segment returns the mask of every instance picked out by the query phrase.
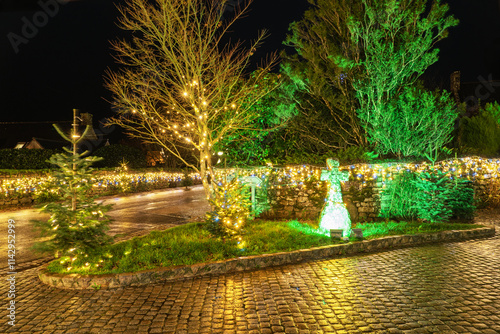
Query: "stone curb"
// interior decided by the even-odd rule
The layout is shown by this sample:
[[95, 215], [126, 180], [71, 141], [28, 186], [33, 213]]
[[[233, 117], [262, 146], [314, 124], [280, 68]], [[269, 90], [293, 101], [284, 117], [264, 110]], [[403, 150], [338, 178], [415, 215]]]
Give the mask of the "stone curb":
[[495, 235], [495, 226], [469, 230], [447, 231], [430, 234], [391, 236], [375, 239], [345, 244], [339, 244], [295, 251], [236, 258], [212, 263], [203, 263], [186, 266], [181, 266], [142, 271], [129, 273], [98, 275], [62, 274], [52, 274], [46, 272], [47, 263], [38, 270], [38, 277], [44, 284], [63, 289], [80, 290], [89, 289], [108, 289], [132, 286], [138, 286], [167, 281], [171, 281], [205, 275], [224, 274], [234, 272], [258, 269], [267, 267], [298, 263], [306, 261], [328, 258], [333, 258], [353, 254], [379, 251], [389, 249], [419, 245], [427, 243], [450, 242], [470, 239], [491, 237]]

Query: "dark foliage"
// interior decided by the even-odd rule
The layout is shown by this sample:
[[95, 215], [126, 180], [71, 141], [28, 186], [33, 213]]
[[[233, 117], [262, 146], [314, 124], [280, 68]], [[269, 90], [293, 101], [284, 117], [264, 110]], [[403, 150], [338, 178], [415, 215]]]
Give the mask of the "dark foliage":
[[102, 157], [103, 159], [95, 164], [95, 167], [119, 167], [125, 162], [129, 168], [139, 168], [146, 167], [147, 163], [146, 158], [146, 153], [138, 148], [117, 144], [112, 144], [114, 145], [105, 146], [95, 151], [94, 155], [98, 157]]

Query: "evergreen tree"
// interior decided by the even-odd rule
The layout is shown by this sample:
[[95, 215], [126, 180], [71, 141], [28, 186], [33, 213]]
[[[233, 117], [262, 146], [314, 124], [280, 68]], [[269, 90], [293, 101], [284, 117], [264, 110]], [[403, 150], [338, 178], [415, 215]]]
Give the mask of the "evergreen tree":
[[290, 130], [298, 135], [302, 145], [307, 145], [306, 149], [318, 153], [350, 146], [366, 146], [365, 135], [355, 112], [358, 106], [352, 83], [355, 74], [360, 69], [352, 68], [343, 68], [336, 63], [335, 57], [340, 56], [355, 60], [361, 59], [362, 51], [350, 38], [350, 34], [346, 23], [350, 17], [359, 17], [362, 12], [361, 0], [309, 0], [311, 8], [306, 11], [302, 20], [290, 25], [290, 34], [286, 39], [285, 44], [294, 48], [297, 54], [284, 54], [284, 63], [282, 70], [298, 88], [297, 96], [300, 113], [292, 122]]
[[249, 220], [251, 204], [248, 194], [248, 188], [239, 182], [237, 176], [230, 181], [226, 182], [220, 182], [216, 185], [213, 198], [210, 199], [213, 210], [207, 213], [206, 218], [206, 223], [205, 227], [213, 236], [225, 238], [235, 238], [241, 242], [242, 231], [246, 222]]
[[[42, 208], [41, 212], [50, 213], [49, 221], [33, 221], [34, 225], [47, 240], [35, 244], [34, 249], [43, 252], [52, 252], [56, 258], [62, 257], [66, 261], [70, 263], [78, 257], [87, 257], [98, 251], [102, 247], [110, 243], [112, 238], [106, 234], [110, 220], [106, 213], [111, 209], [111, 205], [104, 205], [95, 202], [90, 194], [92, 186], [91, 164], [103, 158], [93, 157], [83, 157], [87, 152], [80, 154], [72, 152], [65, 148], [66, 153], [55, 154], [48, 161], [58, 167], [54, 172], [55, 183], [62, 193], [63, 202], [57, 203], [49, 203]], [[86, 135], [78, 136], [74, 133], [70, 137], [66, 136], [56, 127], [60, 134], [75, 146]]]
[[[448, 6], [436, 0], [428, 7], [429, 0], [362, 0], [362, 16], [349, 18], [347, 25], [351, 42], [363, 51], [362, 57], [357, 58], [335, 55], [330, 55], [341, 67], [347, 70], [357, 69], [353, 84], [359, 104], [358, 115], [366, 131], [369, 142], [375, 145], [378, 152], [383, 153], [389, 152], [399, 155], [405, 153], [386, 145], [388, 133], [383, 130], [389, 127], [399, 127], [399, 133], [406, 135], [413, 129], [404, 122], [394, 123], [394, 109], [386, 107], [399, 97], [407, 85], [411, 86], [426, 69], [438, 60], [439, 49], [433, 48], [435, 43], [447, 37], [449, 28], [457, 25], [458, 21], [452, 16], [447, 16]], [[440, 129], [444, 134], [440, 136], [442, 142], [432, 144], [433, 148], [446, 144], [452, 129], [449, 125]], [[431, 141], [436, 132], [431, 132], [420, 136], [420, 140]], [[390, 140], [397, 142], [405, 139], [393, 136]], [[403, 96], [415, 95], [406, 90]], [[438, 114], [436, 118], [442, 117], [448, 119], [447, 115]], [[414, 155], [424, 155], [426, 152], [418, 152]], [[441, 113], [441, 108], [436, 108], [436, 113]], [[415, 114], [421, 110], [414, 110]]]

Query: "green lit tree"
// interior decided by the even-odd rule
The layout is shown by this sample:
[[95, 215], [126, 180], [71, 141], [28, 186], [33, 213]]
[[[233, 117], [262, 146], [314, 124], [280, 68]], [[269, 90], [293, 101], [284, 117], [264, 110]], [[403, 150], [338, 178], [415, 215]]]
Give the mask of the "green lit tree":
[[[121, 8], [121, 28], [134, 33], [131, 41], [121, 40], [113, 44], [117, 60], [123, 69], [107, 75], [107, 85], [113, 94], [113, 105], [119, 114], [111, 121], [125, 129], [127, 133], [148, 143], [156, 144], [200, 174], [208, 198], [214, 197], [213, 184], [208, 180], [215, 181], [212, 168], [216, 145], [225, 138], [231, 138], [238, 130], [251, 127], [260, 114], [251, 106], [269, 92], [255, 88], [266, 75], [274, 61], [274, 57], [254, 76], [246, 76], [245, 70], [252, 54], [265, 36], [261, 33], [248, 49], [241, 48], [241, 44], [224, 44], [224, 35], [235, 21], [242, 16], [250, 3], [236, 10], [232, 18], [225, 19], [227, 1], [206, 0], [128, 0], [126, 6]], [[192, 157], [196, 159], [193, 164]]]
[[[105, 213], [111, 209], [111, 205], [104, 205], [95, 202], [93, 197], [89, 195], [92, 185], [91, 164], [103, 158], [91, 157], [83, 157], [87, 153], [79, 154], [66, 149], [66, 153], [54, 154], [48, 161], [58, 167], [54, 172], [55, 183], [62, 193], [63, 202], [45, 204], [41, 211], [51, 215], [48, 221], [33, 221], [35, 227], [40, 231], [42, 236], [47, 237], [45, 241], [35, 244], [35, 249], [42, 252], [52, 252], [56, 258], [60, 257], [70, 265], [77, 257], [86, 257], [92, 255], [102, 247], [110, 243], [113, 237], [106, 235], [110, 219]], [[60, 129], [56, 127], [60, 134], [75, 147], [80, 140], [85, 137], [86, 132], [80, 137], [74, 132], [68, 138]]]
[[300, 138], [300, 142], [313, 152], [321, 152], [353, 146], [363, 146], [367, 144], [364, 132], [357, 117], [356, 112], [358, 105], [352, 83], [358, 68], [342, 68], [335, 60], [337, 56], [357, 61], [361, 58], [362, 52], [358, 45], [351, 40], [349, 30], [345, 23], [351, 17], [359, 17], [362, 13], [362, 5], [361, 0], [309, 0], [312, 7], [305, 12], [303, 19], [290, 25], [290, 33], [284, 44], [294, 48], [295, 54], [284, 54], [285, 62], [282, 68], [283, 73], [287, 75], [297, 88], [297, 103], [300, 113], [292, 122], [290, 130]]
[[436, 161], [441, 148], [451, 140], [455, 122], [459, 113], [451, 94], [445, 92], [429, 92], [421, 87], [411, 86], [405, 86], [396, 98], [379, 107], [380, 112], [372, 115], [372, 123], [378, 125], [371, 130], [370, 135], [377, 140], [377, 148], [379, 153], [383, 154], [392, 153], [402, 157], [420, 157], [427, 158], [432, 161]]
[[473, 154], [490, 157], [492, 156], [496, 156], [500, 148], [500, 105], [496, 102], [494, 103], [487, 103], [484, 107], [479, 109], [479, 113], [471, 117], [464, 117], [460, 120], [459, 135], [459, 146], [462, 153]]
[[[289, 120], [293, 118], [297, 112], [297, 107], [294, 98], [295, 91], [293, 83], [282, 80], [281, 74], [269, 73], [256, 83], [255, 88], [261, 91], [263, 98], [254, 103], [249, 100], [251, 113], [255, 113], [259, 116], [250, 124], [246, 128], [242, 128], [223, 138], [215, 145], [214, 150], [223, 152], [224, 161], [230, 166], [251, 165], [263, 165], [270, 159], [281, 155], [280, 149], [286, 145], [285, 140], [281, 137]], [[257, 73], [253, 73], [252, 76], [257, 76]]]
[[[415, 129], [402, 122], [395, 124], [387, 124], [394, 121], [392, 105], [388, 107], [399, 95], [408, 96], [408, 89], [402, 94], [404, 87], [413, 85], [417, 79], [427, 68], [438, 60], [439, 49], [433, 48], [437, 42], [447, 37], [449, 28], [457, 25], [458, 21], [452, 16], [447, 16], [448, 6], [436, 0], [431, 3], [427, 0], [362, 0], [363, 16], [351, 17], [347, 24], [353, 45], [363, 51], [362, 57], [357, 58], [331, 55], [341, 67], [349, 70], [357, 69], [353, 83], [360, 106], [357, 113], [366, 131], [369, 140], [380, 153], [390, 152], [397, 155], [406, 154], [397, 148], [386, 145], [388, 135], [383, 131], [389, 127], [400, 127], [399, 133], [407, 135]], [[441, 145], [446, 144], [452, 129], [448, 127], [441, 128], [419, 136], [421, 140], [427, 141], [441, 131]], [[395, 142], [405, 139], [392, 136], [391, 140]], [[416, 155], [423, 155], [428, 152], [415, 152]], [[436, 142], [430, 146], [438, 147], [440, 143]], [[436, 107], [435, 112], [441, 113], [441, 109]], [[445, 114], [450, 112], [446, 109]]]

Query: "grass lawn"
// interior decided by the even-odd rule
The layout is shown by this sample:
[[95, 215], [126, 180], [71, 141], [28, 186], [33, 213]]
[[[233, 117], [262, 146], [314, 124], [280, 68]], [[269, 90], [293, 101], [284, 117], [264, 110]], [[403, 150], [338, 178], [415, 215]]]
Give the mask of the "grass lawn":
[[[99, 254], [86, 258], [78, 258], [73, 261], [61, 258], [52, 262], [48, 268], [50, 272], [59, 273], [102, 274], [131, 272], [148, 269], [217, 261], [243, 256], [274, 253], [304, 249], [333, 244], [327, 231], [318, 230], [316, 225], [309, 223], [301, 223], [297, 221], [283, 222], [256, 220], [248, 223], [245, 228], [245, 234], [241, 245], [233, 240], [218, 240], [211, 237], [208, 232], [204, 230], [202, 223], [192, 223], [161, 231], [153, 231], [146, 236], [138, 237], [111, 245]], [[386, 222], [357, 224], [355, 227], [363, 229], [363, 235], [366, 240], [389, 235], [428, 233], [450, 230], [471, 229], [481, 225], [450, 223]]]

